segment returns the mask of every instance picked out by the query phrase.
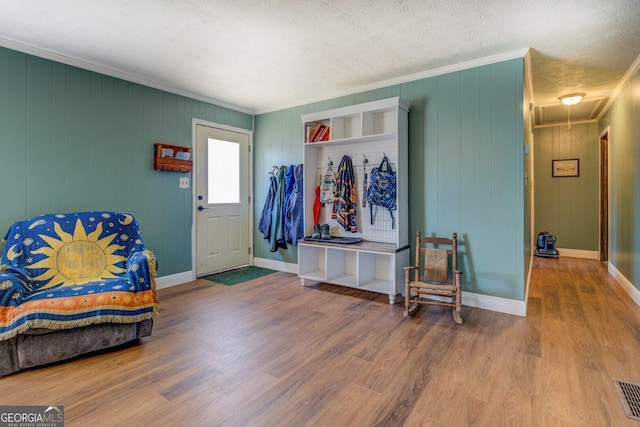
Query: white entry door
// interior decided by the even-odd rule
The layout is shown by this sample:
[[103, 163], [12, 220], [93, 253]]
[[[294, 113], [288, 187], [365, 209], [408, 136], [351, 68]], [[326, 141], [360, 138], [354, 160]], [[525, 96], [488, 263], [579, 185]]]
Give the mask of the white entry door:
[[250, 158], [249, 154], [251, 137], [250, 132], [196, 122], [195, 188], [196, 244], [196, 273], [197, 277], [250, 264], [250, 222], [251, 218], [250, 189]]

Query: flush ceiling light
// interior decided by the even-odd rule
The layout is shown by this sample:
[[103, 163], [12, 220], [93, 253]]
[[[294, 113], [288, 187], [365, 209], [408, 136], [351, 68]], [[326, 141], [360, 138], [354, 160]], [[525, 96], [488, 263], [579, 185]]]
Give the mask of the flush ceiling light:
[[574, 93], [576, 94], [571, 94], [562, 96], [559, 98], [562, 103], [567, 106], [573, 106], [579, 103], [583, 98], [586, 94], [584, 93]]
[[572, 128], [571, 127], [571, 123], [570, 118], [571, 106], [574, 106], [581, 102], [581, 101], [586, 94], [584, 93], [577, 93], [573, 94], [570, 94], [562, 96], [558, 99], [565, 105], [568, 106], [568, 129]]

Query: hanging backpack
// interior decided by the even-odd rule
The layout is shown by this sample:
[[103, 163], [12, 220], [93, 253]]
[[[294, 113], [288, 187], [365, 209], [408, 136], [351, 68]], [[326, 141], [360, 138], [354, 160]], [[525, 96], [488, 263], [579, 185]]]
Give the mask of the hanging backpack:
[[374, 205], [386, 208], [390, 213], [392, 221], [392, 229], [395, 229], [395, 222], [392, 210], [396, 210], [396, 194], [397, 190], [396, 183], [396, 175], [392, 168], [387, 156], [385, 155], [379, 166], [371, 170], [369, 188], [368, 186], [366, 199], [370, 206], [371, 224], [373, 225], [374, 221], [373, 208]]
[[334, 195], [336, 191], [336, 181], [335, 176], [332, 170], [329, 167], [323, 176], [320, 187], [320, 200], [323, 204], [326, 203], [334, 203]]

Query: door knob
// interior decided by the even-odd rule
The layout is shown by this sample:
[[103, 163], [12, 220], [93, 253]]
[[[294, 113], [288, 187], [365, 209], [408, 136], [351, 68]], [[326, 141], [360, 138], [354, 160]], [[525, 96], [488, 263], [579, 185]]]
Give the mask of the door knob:
[[199, 206], [197, 207], [198, 211], [202, 211], [206, 209], [210, 209], [208, 208], [206, 208], [202, 206]]

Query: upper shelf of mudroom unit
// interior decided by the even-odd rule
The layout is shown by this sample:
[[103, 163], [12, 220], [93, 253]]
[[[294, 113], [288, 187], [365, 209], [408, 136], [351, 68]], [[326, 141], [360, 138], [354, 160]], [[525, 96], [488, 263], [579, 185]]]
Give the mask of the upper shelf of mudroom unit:
[[389, 139], [393, 139], [397, 137], [397, 133], [386, 133], [382, 134], [378, 134], [362, 136], [345, 138], [335, 139], [331, 139], [326, 141], [306, 142], [306, 146], [327, 146], [347, 144], [363, 142], [369, 142], [385, 140]]
[[397, 137], [398, 122], [398, 108], [408, 109], [408, 105], [398, 98], [390, 98], [352, 106], [344, 107], [318, 113], [313, 113], [302, 116], [305, 132], [305, 143], [309, 145], [322, 144], [338, 144], [393, 139]]

